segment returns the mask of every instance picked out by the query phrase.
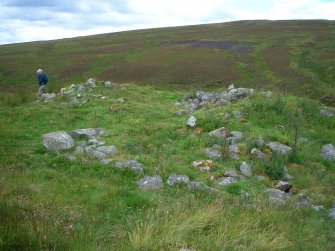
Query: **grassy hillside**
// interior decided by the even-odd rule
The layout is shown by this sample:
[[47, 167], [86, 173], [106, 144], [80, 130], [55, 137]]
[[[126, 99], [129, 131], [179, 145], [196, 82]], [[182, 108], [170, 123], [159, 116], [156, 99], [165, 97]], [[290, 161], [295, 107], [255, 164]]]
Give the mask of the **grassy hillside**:
[[[334, 105], [335, 87], [335, 21], [251, 21], [133, 31], [45, 42], [26, 43], [0, 46], [0, 250], [178, 250], [184, 248], [201, 250], [335, 250], [335, 221], [330, 219], [328, 210], [335, 207], [335, 162], [323, 158], [320, 154], [324, 145], [335, 144], [335, 110], [320, 104], [319, 99]], [[73, 150], [53, 152], [43, 146], [42, 137], [46, 133], [58, 131], [70, 132], [82, 128], [102, 128], [109, 134], [99, 139], [78, 139]], [[212, 91], [206, 97], [221, 97], [231, 82], [238, 86], [255, 88], [254, 95], [230, 104], [202, 102], [194, 98], [197, 91]], [[36, 99], [37, 86], [35, 70], [43, 67], [51, 80], [46, 89], [58, 93], [54, 101], [46, 103]], [[242, 138], [234, 143], [238, 160], [229, 154], [229, 139], [209, 136], [209, 132], [225, 126], [228, 136], [243, 134]], [[97, 159], [94, 144], [114, 145], [119, 151], [110, 156], [109, 163], [102, 163]], [[164, 184], [158, 189], [142, 190], [137, 183], [147, 175], [160, 175]], [[280, 193], [280, 198], [274, 198], [265, 190], [275, 188], [279, 180], [286, 179], [292, 186], [290, 193]], [[172, 173], [189, 176], [190, 183], [170, 186], [167, 181]], [[143, 170], [138, 172], [131, 169], [118, 167], [118, 162], [135, 160], [143, 164]], [[279, 155], [269, 146], [269, 142], [277, 142], [293, 149], [288, 155]], [[76, 85], [71, 95], [70, 84], [84, 83], [88, 77], [96, 77], [97, 88]], [[238, 179], [225, 187], [220, 183], [228, 177], [228, 173], [238, 173]], [[249, 164], [253, 174], [248, 179], [239, 168], [243, 162]], [[194, 166], [194, 161], [207, 161], [210, 171], [202, 170]], [[195, 128], [185, 125], [191, 114], [197, 119]], [[256, 148], [263, 153], [258, 160], [252, 152]], [[221, 155], [214, 158], [208, 155], [208, 150]], [[107, 89], [102, 82], [107, 80], [113, 81]], [[59, 94], [61, 87], [66, 87], [65, 93]], [[272, 96], [261, 91], [274, 91]], [[188, 110], [196, 104], [200, 109]]]
[[[28, 102], [22, 104], [4, 103], [0, 108], [0, 163], [0, 250], [177, 250], [184, 248], [201, 250], [335, 250], [334, 228], [334, 221], [329, 219], [327, 209], [331, 208], [335, 189], [335, 163], [323, 160], [320, 156], [321, 146], [335, 141], [335, 120], [319, 114], [320, 107], [317, 102], [292, 96], [275, 95], [267, 98], [258, 93], [248, 99], [226, 106], [208, 105], [192, 114], [198, 119], [195, 129], [186, 126], [187, 116], [179, 116], [175, 114], [181, 107], [175, 103], [182, 101], [183, 93], [147, 86], [125, 85], [107, 89], [100, 85], [94, 91], [88, 93], [88, 103], [69, 105], [68, 99], [57, 96], [54, 103]], [[70, 161], [58, 153], [48, 151], [42, 144], [42, 134], [62, 130], [70, 132], [76, 128], [102, 127], [110, 134], [103, 138], [107, 145], [114, 144], [119, 150], [110, 164], [102, 165], [99, 161], [84, 155], [76, 161]], [[209, 136], [208, 132], [223, 126], [229, 126], [230, 130], [243, 132], [244, 140], [237, 144], [240, 151], [238, 160], [223, 157], [213, 160], [214, 165], [211, 171], [201, 171], [193, 166], [191, 162], [208, 158], [203, 149], [214, 144], [224, 145], [224, 141]], [[270, 207], [263, 191], [274, 186], [284, 165], [288, 167], [294, 195], [304, 193], [314, 205], [321, 205], [325, 208], [317, 212], [311, 207], [297, 207], [294, 200], [281, 207]], [[267, 160], [259, 161], [251, 159], [250, 151], [255, 145], [255, 139], [262, 137], [266, 142], [277, 141], [293, 147], [295, 140], [295, 126], [298, 122], [299, 135], [308, 138], [308, 142], [298, 143], [296, 156], [276, 157], [265, 147], [261, 148], [267, 156]], [[252, 164], [254, 177], [224, 187], [217, 184], [227, 170], [238, 170], [242, 161]], [[188, 175], [191, 181], [199, 181], [218, 190], [214, 192], [203, 190], [190, 190], [186, 185], [170, 186], [165, 182], [171, 173]], [[164, 181], [164, 186], [157, 190], [141, 191], [135, 183], [146, 175], [160, 175]], [[137, 173], [129, 169], [121, 170], [115, 167], [115, 161], [134, 159], [144, 164], [144, 171]], [[232, 115], [238, 111], [243, 114], [243, 118]], [[265, 176], [261, 182], [256, 175]], [[224, 114], [231, 114], [230, 119]]]
[[43, 42], [26, 43], [0, 46], [0, 84], [2, 92], [25, 88], [25, 90], [35, 90], [35, 72], [37, 68], [43, 68], [49, 75], [53, 86], [57, 89], [68, 84], [72, 81], [80, 81], [89, 77], [96, 77], [102, 80], [111, 80], [117, 82], [127, 82], [167, 86], [177, 86], [185, 88], [196, 85], [215, 87], [227, 86], [232, 83], [240, 86], [277, 89], [285, 92], [312, 97], [318, 99], [326, 95], [334, 105], [335, 85], [335, 21], [311, 20], [302, 21], [245, 21], [226, 23], [133, 31]]

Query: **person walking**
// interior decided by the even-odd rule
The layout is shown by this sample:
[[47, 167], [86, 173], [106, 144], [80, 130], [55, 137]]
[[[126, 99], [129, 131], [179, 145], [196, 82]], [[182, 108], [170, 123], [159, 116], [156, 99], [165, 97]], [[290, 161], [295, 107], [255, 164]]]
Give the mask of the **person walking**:
[[44, 73], [42, 69], [38, 69], [37, 71], [38, 79], [38, 83], [40, 86], [38, 93], [38, 96], [40, 96], [44, 93], [46, 93], [45, 85], [48, 83], [48, 78], [46, 74]]

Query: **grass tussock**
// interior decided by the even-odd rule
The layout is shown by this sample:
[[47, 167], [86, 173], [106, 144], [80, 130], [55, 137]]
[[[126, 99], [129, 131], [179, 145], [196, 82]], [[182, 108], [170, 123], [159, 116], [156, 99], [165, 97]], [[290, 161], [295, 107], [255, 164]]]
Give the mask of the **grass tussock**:
[[185, 203], [180, 202], [172, 208], [164, 210], [149, 210], [143, 217], [144, 219], [129, 227], [128, 235], [131, 247], [137, 250], [147, 250], [168, 249], [189, 248], [197, 250], [206, 250], [210, 247], [211, 250], [280, 250], [290, 247], [290, 241], [286, 238], [283, 230], [278, 228], [273, 224], [265, 224], [259, 217], [255, 217], [257, 213], [244, 208], [239, 210], [238, 214], [232, 212], [232, 207], [221, 202], [216, 202], [199, 207], [191, 208]]

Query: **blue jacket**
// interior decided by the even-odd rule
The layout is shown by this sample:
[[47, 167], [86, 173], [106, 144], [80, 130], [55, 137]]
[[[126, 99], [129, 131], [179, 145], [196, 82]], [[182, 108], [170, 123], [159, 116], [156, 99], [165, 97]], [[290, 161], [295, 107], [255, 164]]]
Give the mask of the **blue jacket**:
[[43, 74], [45, 73], [40, 73], [42, 74], [38, 75], [38, 84], [42, 86], [42, 85], [46, 85], [48, 83], [48, 79], [47, 75]]

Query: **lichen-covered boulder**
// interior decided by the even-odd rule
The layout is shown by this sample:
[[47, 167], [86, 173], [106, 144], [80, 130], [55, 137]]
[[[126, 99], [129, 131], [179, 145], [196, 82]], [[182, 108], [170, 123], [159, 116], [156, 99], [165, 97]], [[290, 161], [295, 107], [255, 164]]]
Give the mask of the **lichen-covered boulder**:
[[158, 189], [162, 187], [163, 185], [163, 181], [161, 177], [157, 175], [155, 176], [146, 176], [137, 182], [138, 185], [140, 189], [145, 190]]
[[63, 131], [56, 131], [58, 132], [53, 132], [45, 134], [42, 137], [43, 141], [43, 145], [49, 150], [51, 151], [68, 150], [72, 148], [75, 144], [73, 138], [67, 133]]
[[287, 155], [291, 153], [292, 152], [292, 148], [283, 144], [282, 144], [278, 142], [271, 142], [267, 144], [266, 144], [272, 151], [280, 155]]
[[330, 144], [326, 144], [328, 145], [324, 145], [321, 152], [321, 156], [325, 159], [331, 161], [335, 161], [335, 149], [334, 145]]
[[167, 184], [170, 185], [176, 185], [184, 183], [182, 184], [188, 184], [190, 181], [188, 176], [184, 175], [179, 175], [174, 173], [170, 175], [167, 181]]

